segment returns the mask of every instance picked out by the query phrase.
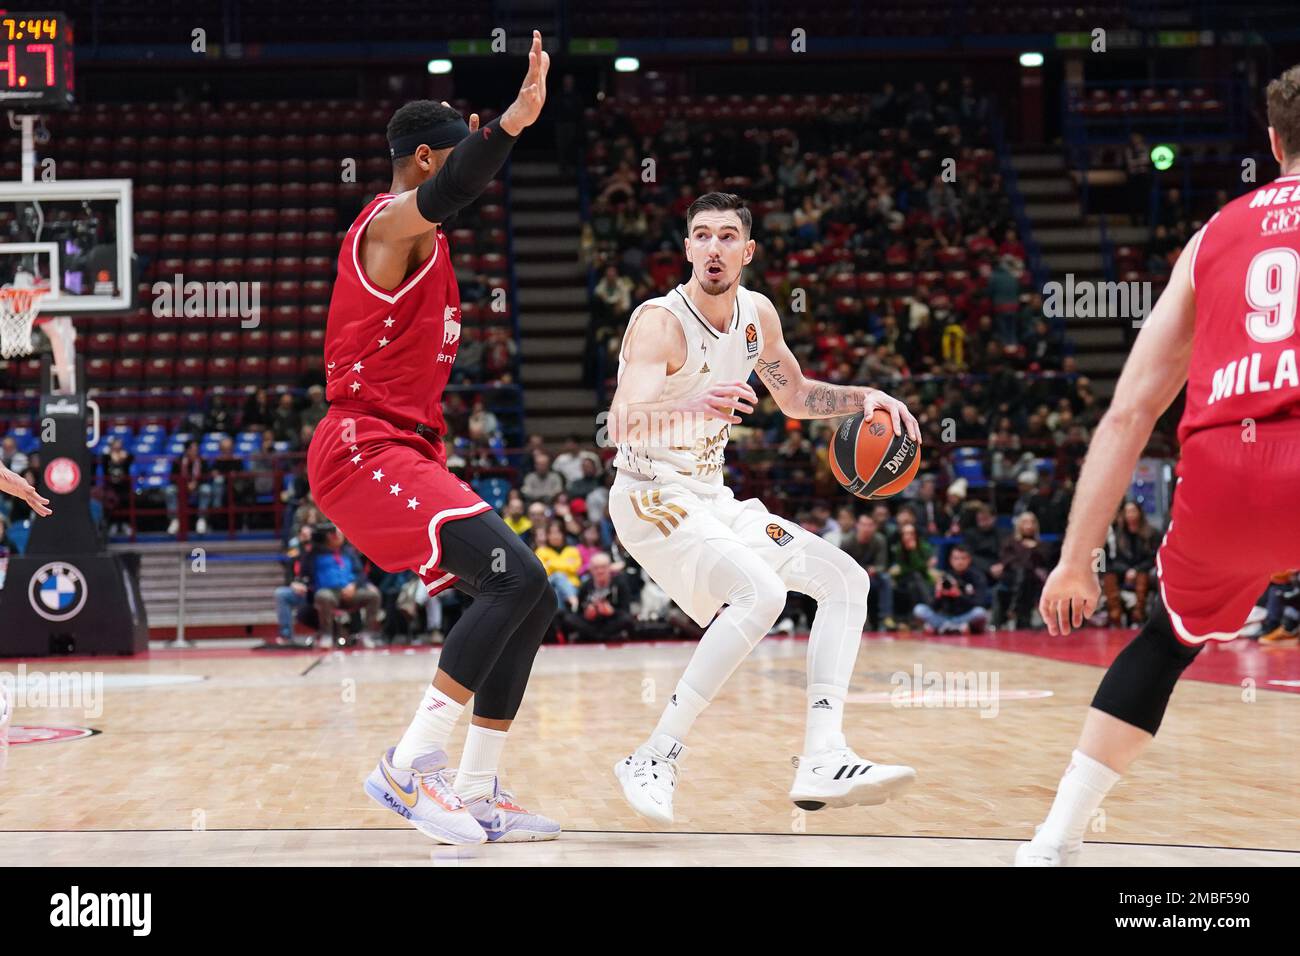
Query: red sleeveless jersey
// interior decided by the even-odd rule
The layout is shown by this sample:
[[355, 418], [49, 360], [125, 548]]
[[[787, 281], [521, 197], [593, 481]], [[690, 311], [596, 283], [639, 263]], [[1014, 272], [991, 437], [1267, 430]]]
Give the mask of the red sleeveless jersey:
[[360, 260], [360, 237], [372, 218], [397, 197], [382, 192], [364, 208], [349, 229], [340, 250], [325, 336], [326, 397], [329, 401], [348, 400], [366, 403], [395, 417], [434, 427], [440, 436], [446, 431], [441, 401], [458, 350], [461, 331], [460, 297], [447, 238], [439, 229], [432, 255], [394, 291], [382, 289], [366, 276]]
[[1284, 176], [1225, 205], [1194, 238], [1191, 278], [1195, 294], [1195, 326], [1185, 408], [1178, 432], [1180, 443], [1197, 430], [1226, 425], [1241, 427], [1246, 418], [1255, 422], [1300, 417], [1300, 372], [1297, 365], [1300, 336], [1296, 331], [1300, 296], [1300, 175]]

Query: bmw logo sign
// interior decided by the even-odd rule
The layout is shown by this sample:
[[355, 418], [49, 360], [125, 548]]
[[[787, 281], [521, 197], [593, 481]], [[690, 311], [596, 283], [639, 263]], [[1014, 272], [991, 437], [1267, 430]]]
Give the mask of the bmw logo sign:
[[74, 566], [65, 562], [51, 562], [40, 567], [33, 575], [29, 584], [29, 600], [34, 610], [42, 617], [48, 620], [58, 622], [69, 620], [77, 615], [85, 604], [88, 592], [86, 580], [81, 571]]

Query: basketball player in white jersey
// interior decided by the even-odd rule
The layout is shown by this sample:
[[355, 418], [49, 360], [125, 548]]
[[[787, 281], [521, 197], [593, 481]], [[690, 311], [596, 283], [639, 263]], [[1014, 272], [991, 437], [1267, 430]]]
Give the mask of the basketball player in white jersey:
[[843, 709], [867, 613], [869, 577], [844, 551], [784, 518], [773, 516], [757, 498], [739, 502], [723, 482], [723, 457], [730, 429], [757, 399], [747, 380], [755, 368], [787, 417], [828, 419], [887, 408], [896, 431], [920, 442], [918, 424], [902, 403], [875, 389], [827, 384], [806, 379], [783, 339], [779, 316], [769, 299], [740, 285], [741, 272], [754, 256], [750, 212], [738, 196], [713, 192], [700, 197], [688, 208], [685, 252], [693, 272], [689, 282], [634, 309], [621, 348], [618, 384], [608, 419], [609, 437], [618, 445], [608, 510], [622, 544], [661, 588], [706, 631], [650, 738], [614, 768], [625, 797], [637, 814], [662, 825], [673, 822], [673, 791], [690, 727], [736, 668], [775, 624], [790, 589], [813, 596], [818, 605], [809, 640], [806, 735], [790, 798], [803, 809], [883, 803], [915, 779], [912, 767], [878, 765], [853, 753], [842, 734]]

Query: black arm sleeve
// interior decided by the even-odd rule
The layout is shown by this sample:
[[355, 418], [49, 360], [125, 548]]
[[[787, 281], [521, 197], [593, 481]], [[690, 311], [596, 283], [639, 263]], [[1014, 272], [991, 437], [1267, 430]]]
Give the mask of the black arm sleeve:
[[422, 216], [431, 223], [442, 222], [477, 198], [491, 181], [504, 163], [516, 139], [500, 129], [499, 117], [460, 142], [450, 153], [445, 164], [437, 174], [417, 188], [417, 207]]

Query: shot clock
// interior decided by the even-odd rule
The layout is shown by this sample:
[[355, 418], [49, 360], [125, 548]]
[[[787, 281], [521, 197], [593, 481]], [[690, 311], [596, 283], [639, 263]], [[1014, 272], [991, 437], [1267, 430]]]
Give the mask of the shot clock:
[[0, 108], [20, 113], [34, 113], [72, 106], [74, 91], [74, 48], [72, 23], [62, 12], [12, 13], [0, 13]]

